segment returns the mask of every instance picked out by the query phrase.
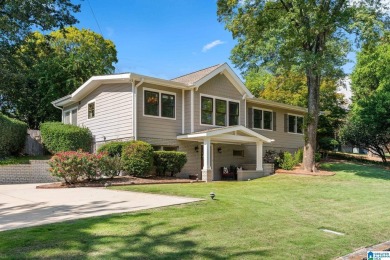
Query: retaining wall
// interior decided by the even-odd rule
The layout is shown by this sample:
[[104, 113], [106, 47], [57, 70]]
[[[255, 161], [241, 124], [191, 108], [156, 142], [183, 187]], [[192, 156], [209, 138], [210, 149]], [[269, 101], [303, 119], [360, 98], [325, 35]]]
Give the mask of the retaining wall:
[[54, 182], [58, 181], [56, 178], [52, 177], [48, 169], [49, 169], [48, 160], [30, 160], [30, 164], [24, 164], [10, 165], [0, 166], [0, 184], [14, 184], [37, 183], [43, 183]]

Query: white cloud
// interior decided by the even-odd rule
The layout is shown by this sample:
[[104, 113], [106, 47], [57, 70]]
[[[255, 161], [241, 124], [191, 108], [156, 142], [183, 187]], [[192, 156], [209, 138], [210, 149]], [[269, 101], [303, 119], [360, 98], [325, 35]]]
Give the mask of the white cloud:
[[203, 45], [202, 52], [206, 52], [211, 49], [217, 46], [226, 43], [220, 40], [216, 40], [214, 41], [209, 43], [204, 46]]

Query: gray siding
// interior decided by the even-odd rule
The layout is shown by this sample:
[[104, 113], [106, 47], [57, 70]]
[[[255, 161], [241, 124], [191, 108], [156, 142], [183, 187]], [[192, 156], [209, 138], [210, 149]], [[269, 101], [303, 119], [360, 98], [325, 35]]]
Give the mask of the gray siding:
[[213, 126], [201, 125], [200, 116], [200, 100], [201, 94], [209, 95], [222, 98], [231, 99], [240, 102], [240, 117], [239, 124], [244, 126], [245, 122], [245, 100], [242, 100], [243, 96], [226, 77], [222, 74], [221, 74], [214, 77], [199, 87], [198, 91], [195, 92], [194, 103], [194, 130], [195, 132], [217, 127]]
[[[276, 131], [265, 130], [257, 129], [253, 129], [253, 119], [248, 120], [248, 128], [264, 136], [276, 140], [269, 144], [264, 142], [264, 149], [267, 150], [272, 149], [277, 151], [284, 150], [288, 150], [293, 151], [301, 147], [303, 147], [304, 143], [304, 138], [303, 134], [297, 134], [285, 132], [284, 121], [284, 114], [290, 114], [303, 115], [303, 113], [289, 111], [284, 109], [270, 107], [252, 103], [248, 102], [247, 107], [248, 110], [251, 110], [253, 107], [266, 109], [271, 110], [276, 113]], [[248, 112], [248, 115], [254, 115], [250, 112]]]
[[[80, 103], [77, 116], [78, 124], [89, 128], [95, 138], [95, 142], [102, 142], [106, 136], [106, 141], [120, 139], [130, 138], [133, 136], [132, 125], [132, 88], [130, 84], [110, 84], [108, 85], [102, 85], [85, 97]], [[95, 100], [95, 118], [91, 119], [88, 119], [88, 102], [93, 100]]]
[[190, 133], [191, 131], [191, 90], [187, 90], [189, 91], [185, 91], [185, 104], [184, 102], [185, 110], [185, 133]]
[[[177, 135], [181, 134], [182, 128], [182, 90], [155, 85], [147, 83], [145, 83], [138, 87], [137, 94], [137, 131], [138, 139], [149, 138], [172, 139], [176, 140]], [[144, 92], [145, 88], [150, 89], [159, 90], [165, 92], [176, 93], [176, 105], [175, 109], [176, 119], [165, 118], [146, 116], [144, 116]]]

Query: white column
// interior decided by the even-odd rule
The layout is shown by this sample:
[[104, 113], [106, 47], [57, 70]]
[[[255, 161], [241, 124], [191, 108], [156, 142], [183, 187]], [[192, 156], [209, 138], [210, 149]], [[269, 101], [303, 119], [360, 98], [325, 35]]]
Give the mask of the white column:
[[210, 138], [206, 138], [204, 139], [203, 150], [204, 161], [203, 170], [211, 170], [211, 142]]
[[256, 144], [256, 171], [262, 171], [263, 169], [263, 142], [259, 141], [257, 141]]

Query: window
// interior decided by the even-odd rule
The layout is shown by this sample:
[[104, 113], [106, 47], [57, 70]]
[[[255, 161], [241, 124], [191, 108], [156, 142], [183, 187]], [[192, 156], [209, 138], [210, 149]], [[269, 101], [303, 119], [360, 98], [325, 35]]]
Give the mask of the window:
[[254, 109], [253, 112], [253, 126], [254, 128], [272, 130], [273, 128], [273, 112], [271, 111], [266, 110]]
[[239, 110], [240, 103], [232, 101], [228, 99], [203, 95], [201, 95], [201, 106], [200, 108], [201, 124], [217, 126], [225, 126], [229, 125], [230, 126], [239, 124]]
[[145, 115], [159, 116], [159, 93], [155, 92], [147, 91], [145, 91], [145, 103], [144, 101], [145, 106], [144, 111], [145, 111]]
[[235, 102], [229, 102], [229, 126], [236, 125], [240, 124], [239, 123], [239, 103]]
[[92, 103], [88, 103], [88, 119], [91, 119], [95, 117], [95, 102], [90, 102]]
[[216, 99], [216, 114], [215, 118], [216, 122], [216, 125], [221, 126], [226, 126], [226, 122], [227, 106], [227, 102], [223, 100]]
[[64, 118], [63, 120], [64, 124], [68, 124], [77, 125], [77, 109], [71, 109], [73, 110], [64, 111]]
[[244, 150], [233, 150], [233, 156], [245, 157], [244, 156]]
[[175, 118], [175, 97], [174, 95], [164, 94], [162, 92], [161, 97], [162, 111], [162, 117]]
[[212, 125], [213, 123], [213, 99], [208, 97], [201, 97], [201, 123], [203, 124], [207, 124]]
[[303, 118], [302, 116], [288, 115], [288, 132], [293, 133], [298, 133], [302, 134], [303, 132]]
[[152, 146], [155, 152], [156, 151], [177, 151], [178, 149], [178, 147], [176, 146]]
[[144, 115], [160, 117], [167, 118], [171, 118], [175, 119], [175, 95], [161, 92], [145, 90], [144, 93]]

